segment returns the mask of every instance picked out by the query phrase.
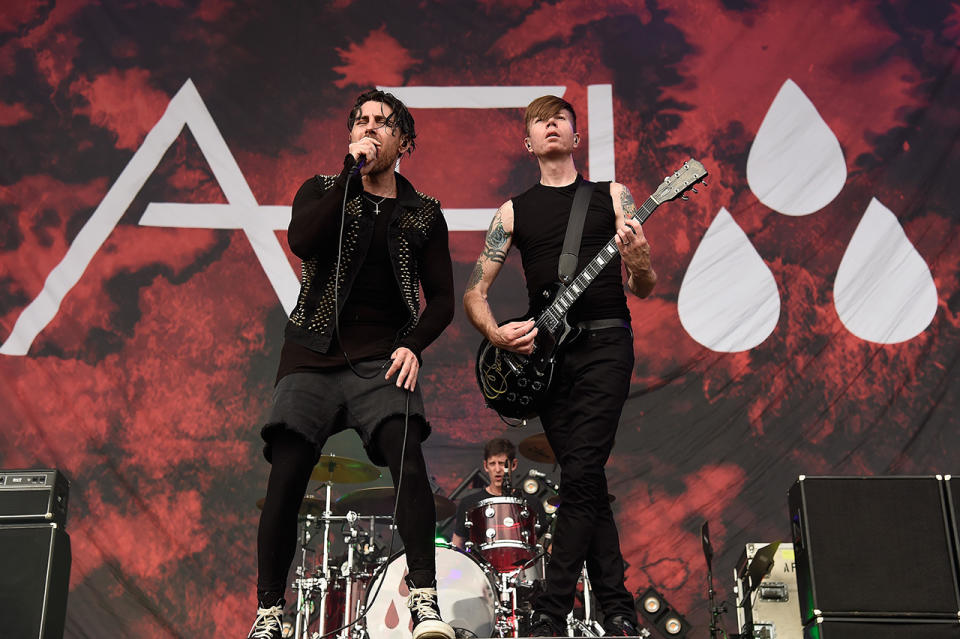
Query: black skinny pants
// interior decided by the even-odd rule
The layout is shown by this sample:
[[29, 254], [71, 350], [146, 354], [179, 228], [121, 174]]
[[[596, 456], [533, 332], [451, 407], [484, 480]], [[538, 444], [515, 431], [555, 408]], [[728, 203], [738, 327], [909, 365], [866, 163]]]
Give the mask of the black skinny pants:
[[555, 372], [555, 385], [551, 392], [551, 400], [540, 416], [545, 433], [561, 467], [560, 499], [551, 559], [546, 571], [546, 590], [536, 601], [536, 609], [563, 620], [572, 608], [577, 582], [585, 561], [593, 588], [605, 616], [622, 615], [636, 621], [634, 601], [624, 584], [624, 571], [618, 533], [610, 504], [604, 467], [612, 449], [623, 405], [628, 394], [634, 359], [631, 333], [623, 328], [608, 328], [584, 333], [564, 350]]
[[[313, 468], [318, 460], [314, 447], [300, 435], [287, 429], [279, 429], [272, 441], [272, 465], [258, 531], [258, 601], [261, 607], [271, 607], [284, 596], [287, 575], [296, 550], [298, 513]], [[418, 587], [429, 587], [435, 579], [435, 553], [434, 549], [435, 507], [421, 448], [422, 421], [418, 418], [410, 418], [402, 471], [399, 467], [404, 436], [404, 415], [398, 415], [386, 419], [374, 434], [375, 444], [387, 462], [396, 488], [398, 480], [402, 477], [396, 523], [405, 547], [411, 581]]]

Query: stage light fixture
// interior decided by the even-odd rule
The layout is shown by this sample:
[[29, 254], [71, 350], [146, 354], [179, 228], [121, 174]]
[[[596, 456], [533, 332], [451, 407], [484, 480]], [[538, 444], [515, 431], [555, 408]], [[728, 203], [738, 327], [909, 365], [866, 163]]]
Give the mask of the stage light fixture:
[[664, 607], [663, 600], [659, 593], [650, 586], [640, 597], [639, 602], [639, 607], [644, 616], [651, 622], [655, 622], [659, 619]]
[[654, 595], [650, 595], [645, 598], [643, 602], [644, 609], [651, 615], [657, 615], [660, 611], [662, 606], [662, 602]]
[[542, 505], [544, 512], [548, 515], [553, 515], [557, 509], [557, 505], [556, 505], [550, 501], [552, 496], [546, 496], [542, 501]]
[[653, 587], [649, 587], [636, 599], [636, 605], [645, 621], [656, 629], [659, 634], [668, 639], [681, 639], [689, 633], [689, 625], [686, 619], [674, 609], [660, 593]]
[[541, 489], [540, 483], [535, 479], [531, 477], [527, 477], [522, 483], [522, 488], [524, 492], [529, 495], [534, 495], [538, 493]]
[[688, 625], [686, 619], [674, 610], [670, 609], [663, 615], [657, 625], [657, 629], [663, 634], [668, 637], [685, 637], [688, 631]]

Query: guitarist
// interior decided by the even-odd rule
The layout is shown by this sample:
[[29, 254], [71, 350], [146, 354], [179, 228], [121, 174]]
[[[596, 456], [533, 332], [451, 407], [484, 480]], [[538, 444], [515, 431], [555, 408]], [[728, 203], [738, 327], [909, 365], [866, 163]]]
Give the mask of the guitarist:
[[[581, 334], [561, 347], [549, 395], [540, 413], [543, 428], [561, 467], [560, 505], [552, 555], [547, 571], [545, 592], [536, 600], [531, 636], [565, 636], [565, 618], [573, 606], [576, 586], [584, 561], [602, 609], [606, 634], [631, 637], [638, 634], [634, 601], [624, 584], [624, 566], [617, 529], [609, 502], [604, 467], [612, 448], [621, 413], [629, 388], [634, 359], [632, 332], [621, 272], [621, 260], [627, 270], [626, 288], [637, 297], [648, 297], [658, 279], [651, 263], [649, 246], [639, 222], [632, 218], [637, 208], [627, 187], [614, 182], [595, 185], [584, 222], [577, 272], [614, 236], [619, 255], [614, 257], [570, 309], [567, 319]], [[525, 112], [525, 148], [539, 161], [540, 182], [500, 206], [489, 227], [483, 249], [467, 285], [463, 303], [471, 323], [496, 347], [528, 355], [533, 351], [537, 334], [533, 319], [509, 322], [499, 327], [486, 298], [512, 245], [519, 248], [531, 307], [534, 312], [546, 305], [542, 292], [557, 281], [558, 265], [574, 194], [581, 180], [572, 155], [580, 143], [573, 106], [557, 96], [543, 96], [530, 103]]]

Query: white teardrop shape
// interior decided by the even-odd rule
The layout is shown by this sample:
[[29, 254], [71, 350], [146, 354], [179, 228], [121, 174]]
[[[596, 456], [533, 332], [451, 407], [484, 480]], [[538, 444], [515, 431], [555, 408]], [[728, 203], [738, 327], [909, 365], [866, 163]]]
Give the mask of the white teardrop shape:
[[720, 352], [738, 352], [748, 350], [760, 344], [772, 333], [778, 321], [780, 312], [780, 297], [773, 275], [746, 235], [726, 209], [722, 207], [702, 239], [685, 273], [678, 296], [678, 314], [683, 327], [693, 339], [709, 349]]
[[898, 343], [912, 339], [925, 330], [935, 315], [938, 304], [937, 290], [928, 266], [908, 238], [894, 213], [873, 197], [856, 229], [838, 269], [834, 286], [834, 305], [841, 321], [851, 333], [864, 340], [884, 344]]
[[782, 86], [764, 118], [749, 152], [747, 163], [747, 180], [752, 191], [763, 204], [783, 214], [795, 216], [812, 214], [830, 203], [842, 190], [847, 174], [844, 157], [838, 140], [813, 104], [795, 83], [788, 79]]

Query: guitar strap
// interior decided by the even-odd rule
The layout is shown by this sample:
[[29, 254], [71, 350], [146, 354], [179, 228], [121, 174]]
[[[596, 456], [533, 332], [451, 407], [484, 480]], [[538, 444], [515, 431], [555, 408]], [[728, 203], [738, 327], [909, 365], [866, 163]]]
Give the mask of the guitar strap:
[[560, 281], [567, 286], [573, 279], [576, 271], [586, 213], [596, 184], [578, 176], [579, 183], [573, 201], [563, 246], [558, 265], [558, 274]]

